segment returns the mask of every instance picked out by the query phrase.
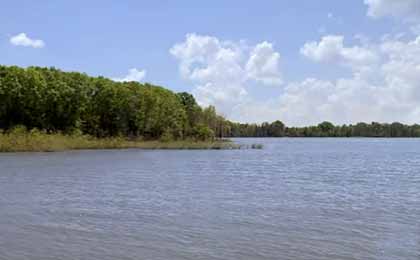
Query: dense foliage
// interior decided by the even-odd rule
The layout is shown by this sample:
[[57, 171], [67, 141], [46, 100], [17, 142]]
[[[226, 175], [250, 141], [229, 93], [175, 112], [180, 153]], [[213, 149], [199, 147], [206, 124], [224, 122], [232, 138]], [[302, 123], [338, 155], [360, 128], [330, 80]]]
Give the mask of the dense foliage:
[[255, 124], [245, 124], [231, 123], [231, 135], [237, 137], [420, 137], [420, 125], [404, 125], [400, 123], [384, 124], [373, 122], [369, 124], [363, 123], [358, 123], [354, 125], [349, 125], [335, 126], [329, 122], [324, 122], [316, 126], [304, 127], [287, 127], [279, 121], [272, 123], [264, 123], [259, 125]]
[[0, 66], [0, 128], [8, 130], [20, 124], [30, 129], [36, 128], [52, 132], [59, 132], [70, 133], [76, 131], [99, 137], [117, 136], [142, 137], [150, 139], [157, 139], [163, 136], [167, 138], [177, 138], [194, 137], [198, 139], [208, 139], [214, 136], [213, 130], [209, 127], [218, 117], [215, 112], [214, 108], [203, 109], [199, 107], [193, 97], [186, 93], [176, 94], [161, 87], [135, 82], [117, 82], [101, 77], [90, 77], [84, 74], [73, 72], [63, 72], [54, 68], [48, 68], [30, 67], [26, 69], [15, 67]]
[[0, 129], [7, 130], [22, 125], [29, 129], [40, 129], [50, 133], [56, 132], [69, 133], [81, 133], [99, 137], [108, 137], [119, 136], [166, 140], [191, 138], [199, 140], [207, 140], [216, 137], [281, 137], [285, 136], [296, 137], [349, 137], [354, 136], [377, 137], [420, 137], [420, 125], [407, 126], [398, 123], [388, 124], [373, 123], [369, 124], [361, 123], [354, 125], [335, 126], [327, 121], [316, 126], [299, 128], [287, 127], [280, 121], [260, 124], [244, 124], [231, 122], [217, 114], [214, 107], [201, 108], [197, 103], [192, 95], [184, 92], [176, 94], [162, 87], [134, 82], [117, 82], [101, 77], [91, 77], [81, 73], [73, 72], [64, 72], [54, 68], [43, 68], [37, 67], [21, 68], [14, 66], [0, 66]]

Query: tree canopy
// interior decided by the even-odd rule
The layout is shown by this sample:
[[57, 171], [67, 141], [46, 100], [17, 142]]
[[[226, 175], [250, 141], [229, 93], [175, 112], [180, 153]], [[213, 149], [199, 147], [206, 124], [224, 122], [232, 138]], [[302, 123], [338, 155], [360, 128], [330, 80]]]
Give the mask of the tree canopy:
[[69, 133], [76, 131], [99, 137], [119, 136], [136, 137], [151, 139], [169, 138], [180, 139], [186, 138], [209, 139], [216, 137], [348, 137], [356, 136], [363, 137], [420, 137], [420, 125], [407, 126], [399, 123], [383, 124], [374, 122], [370, 124], [362, 123], [351, 125], [334, 126], [331, 122], [323, 122], [316, 126], [302, 127], [287, 127], [280, 121], [268, 122], [260, 124], [249, 124], [232, 122], [217, 114], [215, 107], [200, 108], [193, 96], [187, 92], [175, 93], [162, 87], [146, 83], [132, 82], [116, 82], [103, 77], [91, 77], [85, 74], [76, 72], [64, 72], [55, 68], [0, 66], [0, 129], [7, 130], [19, 125], [22, 125], [29, 129], [37, 128], [48, 132], [58, 132]]

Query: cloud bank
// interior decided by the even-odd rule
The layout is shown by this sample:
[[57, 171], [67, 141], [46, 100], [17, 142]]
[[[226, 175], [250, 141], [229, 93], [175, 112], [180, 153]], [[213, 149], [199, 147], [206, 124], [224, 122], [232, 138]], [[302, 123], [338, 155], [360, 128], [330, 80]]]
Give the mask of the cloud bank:
[[[179, 68], [181, 76], [194, 85], [193, 93], [201, 105], [214, 105], [224, 115], [230, 119], [243, 122], [256, 122], [282, 120], [288, 125], [300, 126], [315, 124], [325, 120], [340, 124], [345, 124], [361, 122], [392, 122], [397, 121], [410, 124], [418, 123], [420, 115], [420, 30], [418, 25], [420, 20], [420, 0], [364, 0], [367, 7], [367, 16], [377, 19], [384, 17], [392, 17], [411, 28], [414, 36], [395, 37], [389, 35], [378, 40], [357, 36], [350, 45], [343, 35], [326, 35], [317, 40], [303, 43], [299, 51], [306, 60], [328, 68], [329, 66], [340, 67], [350, 76], [340, 77], [329, 80], [314, 78], [305, 78], [300, 81], [284, 83], [281, 67], [288, 64], [281, 60], [281, 56], [272, 43], [265, 41], [250, 47], [242, 41], [233, 42], [206, 35], [188, 34], [184, 41], [173, 46], [169, 51], [179, 62]], [[276, 86], [270, 89], [271, 97], [262, 101], [255, 97], [255, 93], [266, 90], [268, 86]]]
[[[201, 105], [215, 105], [221, 113], [231, 119], [246, 122], [270, 121], [279, 119], [290, 125], [299, 126], [318, 123], [325, 120], [341, 124], [353, 123], [363, 121], [369, 122], [374, 121], [387, 122], [400, 121], [406, 123], [417, 123], [420, 117], [420, 37], [409, 40], [387, 39], [372, 44], [346, 45], [344, 37], [339, 35], [324, 36], [318, 41], [307, 42], [300, 49], [301, 55], [311, 61], [324, 66], [341, 66], [350, 71], [352, 76], [330, 80], [322, 80], [314, 78], [307, 78], [301, 81], [280, 85], [283, 81], [279, 64], [280, 55], [270, 43], [265, 42], [249, 47], [240, 42], [222, 41], [215, 37], [189, 34], [183, 42], [175, 45], [169, 52], [178, 59], [181, 76], [195, 84], [193, 93]], [[264, 91], [266, 85], [276, 85], [274, 92], [279, 93], [263, 103], [248, 93], [254, 89]]]

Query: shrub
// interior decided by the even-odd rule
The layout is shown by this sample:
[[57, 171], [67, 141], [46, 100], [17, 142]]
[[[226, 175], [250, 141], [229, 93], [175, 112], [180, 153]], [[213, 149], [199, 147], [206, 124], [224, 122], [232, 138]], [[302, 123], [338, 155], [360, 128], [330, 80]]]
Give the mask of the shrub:
[[193, 132], [193, 136], [198, 140], [205, 141], [209, 140], [213, 140], [215, 137], [214, 131], [208, 127], [204, 125], [198, 125], [194, 127]]
[[172, 133], [169, 129], [166, 129], [161, 136], [160, 139], [161, 142], [170, 142], [174, 140], [174, 137]]

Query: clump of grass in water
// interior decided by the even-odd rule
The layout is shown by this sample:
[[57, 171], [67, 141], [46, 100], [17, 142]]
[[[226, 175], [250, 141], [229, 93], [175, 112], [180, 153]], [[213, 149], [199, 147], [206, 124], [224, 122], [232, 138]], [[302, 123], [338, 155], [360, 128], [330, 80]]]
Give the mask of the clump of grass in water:
[[263, 145], [261, 144], [252, 144], [251, 147], [251, 149], [263, 149]]
[[263, 145], [261, 144], [250, 144], [252, 145], [246, 144], [242, 144], [244, 145], [240, 145], [240, 149], [263, 149]]

